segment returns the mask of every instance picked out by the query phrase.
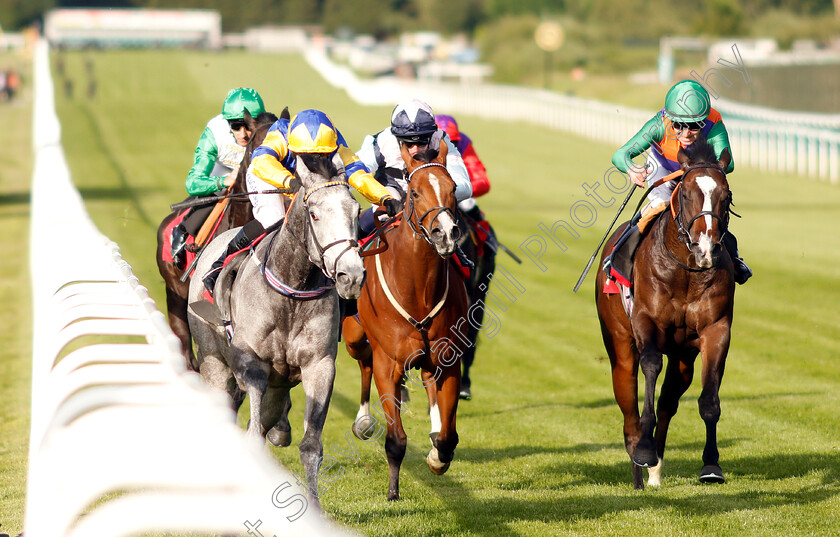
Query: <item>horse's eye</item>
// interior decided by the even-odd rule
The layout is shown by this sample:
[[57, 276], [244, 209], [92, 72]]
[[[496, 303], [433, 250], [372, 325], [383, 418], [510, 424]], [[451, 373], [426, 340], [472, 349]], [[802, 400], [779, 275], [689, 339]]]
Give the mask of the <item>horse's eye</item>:
[[416, 191], [412, 191], [411, 196], [415, 199], [419, 198], [419, 193]]
[[317, 216], [314, 211], [310, 211], [309, 213], [311, 218], [313, 221], [317, 221], [319, 220]]

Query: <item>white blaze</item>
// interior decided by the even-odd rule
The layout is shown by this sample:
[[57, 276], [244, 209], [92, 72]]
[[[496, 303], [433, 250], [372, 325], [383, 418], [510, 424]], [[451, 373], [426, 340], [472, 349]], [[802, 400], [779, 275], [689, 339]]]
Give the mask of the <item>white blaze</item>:
[[[710, 176], [703, 176], [696, 179], [697, 184], [703, 193], [704, 197], [702, 211], [707, 212], [711, 212], [712, 208], [712, 194], [718, 185]], [[705, 256], [710, 256], [711, 253], [712, 243], [710, 232], [712, 227], [712, 217], [709, 213], [703, 216], [707, 228], [700, 236], [698, 242], [698, 246]]]

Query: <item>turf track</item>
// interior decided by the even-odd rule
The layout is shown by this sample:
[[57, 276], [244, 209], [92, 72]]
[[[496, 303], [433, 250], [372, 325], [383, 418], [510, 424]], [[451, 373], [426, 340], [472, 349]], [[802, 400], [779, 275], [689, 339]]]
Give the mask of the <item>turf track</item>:
[[[697, 481], [704, 431], [697, 410], [698, 382], [689, 390], [671, 427], [662, 489], [637, 493], [631, 488], [629, 462], [622, 445], [620, 413], [613, 400], [593, 303], [591, 275], [577, 295], [570, 291], [619, 203], [599, 208], [590, 227], [575, 226], [579, 239], [564, 234], [565, 252], [548, 241], [544, 272], [527, 259], [521, 267], [502, 254], [498, 259], [526, 290], [504, 312], [497, 308], [497, 335], [481, 342], [474, 372], [474, 400], [459, 406], [460, 443], [451, 470], [443, 477], [432, 476], [425, 464], [427, 422], [422, 395], [417, 389], [405, 422], [410, 444], [402, 472], [402, 502], [385, 502], [387, 466], [381, 446], [352, 439], [359, 460], [351, 460], [331, 448], [348, 450], [346, 434], [357, 409], [358, 369], [342, 350], [339, 355], [337, 383], [323, 439], [344, 470], [321, 500], [333, 517], [370, 535], [736, 535], [840, 535], [840, 433], [838, 428], [840, 327], [837, 319], [840, 277], [837, 230], [840, 187], [801, 178], [769, 175], [736, 167], [731, 179], [736, 209], [744, 218], [731, 224], [756, 277], [737, 291], [733, 344], [723, 385], [719, 444], [727, 485], [702, 487]], [[362, 108], [325, 83], [296, 56], [127, 51], [67, 55], [67, 70], [77, 88], [72, 99], [57, 92], [65, 148], [74, 178], [98, 227], [121, 246], [123, 255], [162, 306], [162, 283], [154, 265], [154, 230], [170, 204], [184, 197], [183, 183], [201, 127], [216, 112], [229, 86], [257, 86], [271, 110], [313, 108], [325, 109], [353, 147], [388, 123], [389, 107]], [[463, 130], [471, 135], [492, 179], [493, 190], [480, 202], [506, 244], [514, 248], [560, 218], [569, 221], [572, 203], [587, 199], [581, 184], [600, 182], [599, 194], [611, 198], [602, 181], [614, 148], [524, 124], [459, 118]], [[2, 489], [2, 528], [20, 526], [22, 481]], [[20, 446], [3, 435], [0, 444], [4, 482], [8, 467], [20, 468]], [[86, 99], [84, 57], [94, 61], [98, 95]], [[292, 416], [294, 444], [301, 438], [302, 392], [297, 388]], [[292, 471], [302, 471], [296, 447], [273, 451]], [[28, 351], [22, 343], [10, 361], [19, 371]], [[25, 399], [28, 386], [16, 381], [10, 388], [15, 399]]]

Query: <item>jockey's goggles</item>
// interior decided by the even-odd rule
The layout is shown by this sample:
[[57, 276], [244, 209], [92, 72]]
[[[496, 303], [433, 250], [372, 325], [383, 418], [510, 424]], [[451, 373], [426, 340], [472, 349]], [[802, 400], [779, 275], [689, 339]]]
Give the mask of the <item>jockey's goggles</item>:
[[400, 142], [405, 145], [410, 147], [415, 145], [424, 146], [429, 144], [431, 140], [431, 135], [430, 134], [426, 135], [421, 135], [402, 137], [397, 137]]
[[233, 120], [228, 120], [229, 126], [232, 131], [236, 132], [243, 128], [247, 128], [247, 125], [244, 119], [231, 119]]
[[702, 129], [705, 125], [705, 121], [701, 121], [699, 122], [672, 122], [672, 127], [675, 132], [680, 132], [684, 130], [694, 131], [698, 131]]

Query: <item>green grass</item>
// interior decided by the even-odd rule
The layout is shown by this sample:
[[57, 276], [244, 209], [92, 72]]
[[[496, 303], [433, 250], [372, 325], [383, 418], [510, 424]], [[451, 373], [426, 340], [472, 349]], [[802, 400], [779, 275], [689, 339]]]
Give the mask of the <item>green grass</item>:
[[[840, 204], [840, 188], [813, 180], [766, 174], [738, 167], [731, 177], [737, 211], [745, 217], [731, 223], [756, 277], [737, 290], [733, 342], [721, 394], [723, 413], [719, 428], [721, 463], [729, 481], [721, 487], [698, 484], [704, 430], [695, 405], [700, 391], [695, 381], [671, 427], [661, 490], [632, 491], [629, 460], [623, 448], [620, 413], [612, 397], [609, 374], [594, 308], [592, 274], [577, 295], [570, 291], [619, 204], [598, 208], [597, 221], [588, 228], [575, 227], [580, 237], [561, 236], [566, 252], [548, 241], [544, 272], [526, 258], [520, 267], [502, 253], [498, 259], [526, 289], [504, 312], [497, 308], [497, 336], [481, 341], [473, 376], [474, 400], [459, 405], [459, 445], [450, 471], [440, 478], [429, 473], [424, 460], [428, 447], [424, 395], [415, 388], [405, 422], [409, 445], [401, 476], [401, 502], [386, 502], [387, 464], [381, 444], [353, 439], [360, 460], [335, 455], [344, 471], [321, 498], [325, 509], [336, 520], [369, 535], [724, 535], [840, 535], [840, 442], [836, 414], [840, 398], [840, 370], [837, 366], [840, 332], [836, 318], [840, 280], [836, 209]], [[324, 82], [296, 56], [131, 51], [67, 54], [67, 70], [79, 90], [86, 82], [83, 58], [93, 61], [100, 91], [92, 100], [76, 91], [72, 99], [57, 92], [64, 145], [74, 178], [98, 227], [121, 246], [123, 255], [163, 308], [163, 285], [154, 265], [154, 231], [171, 203], [185, 197], [183, 185], [197, 137], [230, 86], [257, 86], [270, 109], [319, 107], [329, 113], [352, 146], [387, 124], [390, 107], [362, 108]], [[490, 175], [494, 189], [480, 202], [504, 242], [513, 249], [557, 220], [569, 221], [571, 204], [586, 199], [581, 183], [602, 183], [598, 194], [609, 197], [602, 180], [614, 148], [530, 125], [458, 117], [463, 130], [471, 135]], [[347, 449], [347, 432], [358, 408], [358, 367], [340, 348], [335, 389], [324, 435], [325, 454]], [[296, 447], [302, 435], [302, 389], [294, 389], [293, 447], [272, 450], [283, 464], [299, 474], [302, 470]], [[25, 449], [14, 447], [19, 456], [2, 468], [4, 483], [10, 463], [23, 472]], [[24, 480], [16, 479], [5, 494], [20, 499]], [[25, 429], [11, 440], [12, 447], [25, 444]], [[24, 382], [14, 396], [26, 400]], [[0, 447], [7, 441], [5, 417]], [[19, 526], [19, 514], [7, 524]]]
[[[5, 239], [0, 244], [0, 323], [2, 327], [3, 343], [0, 347], [0, 391], [4, 401], [0, 408], [0, 533], [16, 535], [21, 532], [24, 513], [28, 452], [32, 335], [32, 315], [29, 270], [29, 188], [32, 170], [31, 155], [31, 109], [32, 91], [30, 62], [16, 53], [0, 53], [0, 67], [7, 68], [14, 66], [22, 76], [22, 85], [16, 100], [9, 102], [0, 102], [0, 145], [3, 155], [0, 167], [0, 221]], [[47, 245], [50, 237], [43, 237], [41, 244]]]

